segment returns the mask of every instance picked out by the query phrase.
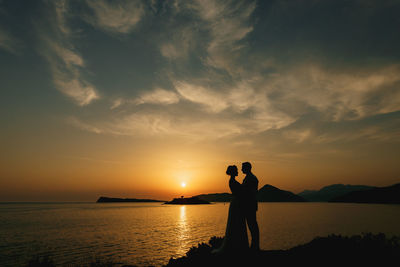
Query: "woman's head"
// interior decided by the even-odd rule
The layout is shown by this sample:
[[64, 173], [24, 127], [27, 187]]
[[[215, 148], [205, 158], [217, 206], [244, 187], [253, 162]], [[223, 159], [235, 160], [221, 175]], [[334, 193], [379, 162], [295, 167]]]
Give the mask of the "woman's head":
[[226, 171], [226, 174], [232, 176], [237, 176], [238, 174], [238, 170], [236, 166], [237, 165], [232, 165], [228, 166], [228, 167]]

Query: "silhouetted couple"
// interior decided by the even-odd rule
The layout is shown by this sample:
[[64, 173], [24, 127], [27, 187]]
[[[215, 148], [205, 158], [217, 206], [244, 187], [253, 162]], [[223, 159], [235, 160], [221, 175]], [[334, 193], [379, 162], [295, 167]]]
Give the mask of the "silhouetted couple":
[[229, 182], [229, 186], [232, 193], [232, 199], [230, 203], [225, 236], [221, 247], [213, 252], [219, 254], [229, 252], [247, 251], [249, 248], [248, 236], [247, 234], [246, 221], [251, 234], [251, 249], [255, 251], [259, 251], [259, 230], [256, 218], [256, 214], [258, 207], [256, 195], [258, 188], [258, 179], [251, 171], [252, 165], [248, 162], [242, 163], [242, 172], [246, 175], [241, 185], [236, 179], [238, 175], [238, 168], [234, 165], [228, 166], [226, 173], [230, 176]]

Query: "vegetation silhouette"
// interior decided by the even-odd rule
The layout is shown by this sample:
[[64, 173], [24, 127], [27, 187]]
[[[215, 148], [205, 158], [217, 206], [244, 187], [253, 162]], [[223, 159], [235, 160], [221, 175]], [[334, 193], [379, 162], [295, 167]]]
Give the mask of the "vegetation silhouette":
[[292, 266], [298, 266], [302, 265], [309, 266], [359, 266], [364, 265], [369, 266], [374, 263], [377, 266], [383, 266], [388, 265], [397, 261], [400, 254], [400, 248], [399, 237], [394, 237], [388, 238], [382, 233], [378, 234], [366, 233], [349, 237], [338, 235], [331, 235], [327, 237], [318, 237], [306, 244], [297, 246], [287, 250], [276, 250], [253, 252], [249, 250], [240, 254], [236, 253], [221, 255], [216, 255], [210, 252], [215, 248], [218, 247], [224, 238], [218, 237], [212, 237], [208, 243], [201, 243], [196, 246], [189, 249], [185, 256], [176, 259], [171, 258], [165, 267], [196, 266]]
[[198, 198], [211, 202], [230, 202], [232, 199], [232, 194], [228, 193], [212, 193], [210, 194], [205, 194], [197, 195]]
[[185, 205], [202, 204], [211, 204], [211, 203], [205, 200], [203, 200], [195, 196], [194, 197], [184, 198], [183, 196], [180, 198], [175, 198], [171, 201], [168, 201], [163, 204], [170, 204]]

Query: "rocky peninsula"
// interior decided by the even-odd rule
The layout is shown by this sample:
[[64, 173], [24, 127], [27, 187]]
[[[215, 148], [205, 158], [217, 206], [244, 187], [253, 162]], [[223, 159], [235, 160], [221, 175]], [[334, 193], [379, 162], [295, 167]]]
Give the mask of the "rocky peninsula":
[[180, 198], [175, 198], [171, 201], [168, 201], [163, 204], [169, 204], [184, 205], [201, 204], [211, 204], [210, 202], [199, 198], [200, 197], [192, 196], [194, 197], [184, 198], [183, 196]]

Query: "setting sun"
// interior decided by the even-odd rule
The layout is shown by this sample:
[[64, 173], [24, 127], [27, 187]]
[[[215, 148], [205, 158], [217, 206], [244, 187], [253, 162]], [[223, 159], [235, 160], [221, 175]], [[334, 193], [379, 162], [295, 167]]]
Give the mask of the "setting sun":
[[184, 182], [182, 182], [181, 185], [181, 187], [186, 187], [186, 183]]

